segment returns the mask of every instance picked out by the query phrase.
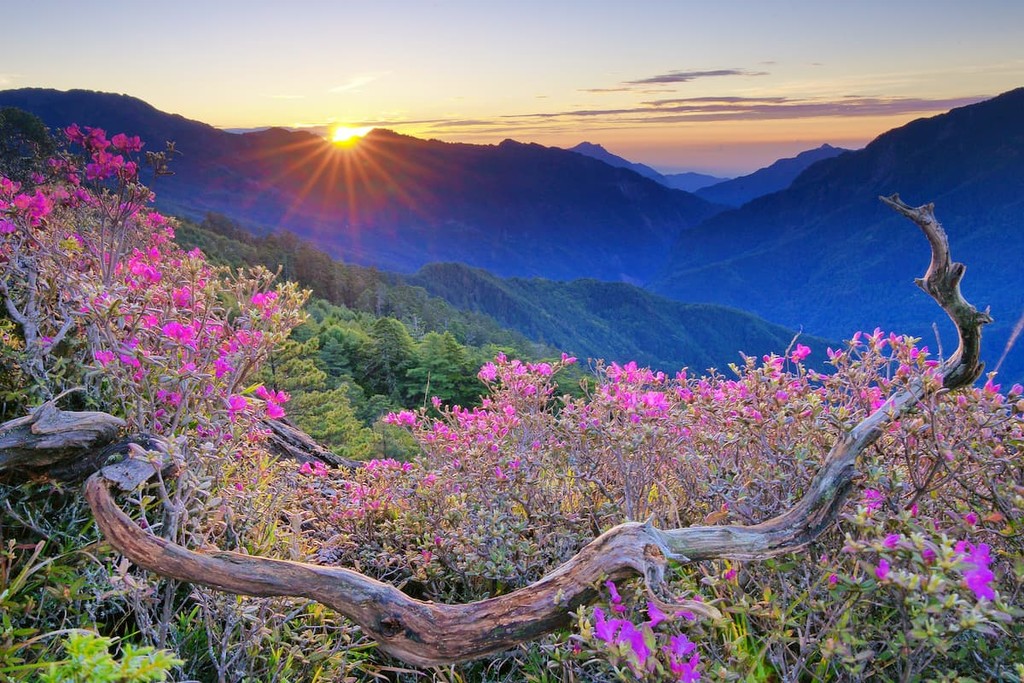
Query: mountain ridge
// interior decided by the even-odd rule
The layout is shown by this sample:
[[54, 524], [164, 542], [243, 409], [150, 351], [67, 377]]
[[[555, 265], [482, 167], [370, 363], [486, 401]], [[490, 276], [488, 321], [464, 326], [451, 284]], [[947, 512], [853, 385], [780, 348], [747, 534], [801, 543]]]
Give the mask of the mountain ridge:
[[804, 171], [813, 164], [824, 159], [831, 158], [850, 150], [834, 147], [826, 143], [819, 147], [802, 152], [793, 157], [779, 159], [768, 166], [749, 174], [697, 189], [695, 193], [709, 201], [734, 207], [738, 207], [754, 199], [786, 188]]
[[[997, 321], [986, 329], [986, 356], [992, 368], [1024, 308], [1020, 280], [1020, 254], [1024, 252], [1024, 87], [938, 116], [919, 119], [880, 135], [864, 148], [814, 163], [802, 172], [789, 187], [713, 217], [679, 237], [666, 266], [649, 288], [667, 297], [739, 307], [789, 327], [801, 327], [829, 337], [844, 338], [858, 329], [881, 328], [920, 336], [936, 351], [934, 322], [942, 339], [955, 338], [947, 321], [931, 300], [911, 284], [928, 266], [928, 248], [915, 227], [880, 203], [877, 196], [898, 193], [910, 204], [934, 202], [937, 216], [949, 233], [953, 257], [970, 267], [963, 285], [966, 296], [980, 308], [991, 305]], [[1017, 347], [1002, 368], [1010, 377], [1024, 377], [1024, 349]]]
[[418, 139], [377, 129], [352, 148], [342, 149], [306, 132], [277, 129], [241, 134], [230, 133], [165, 112], [129, 96], [78, 90], [23, 89], [0, 91], [0, 105], [19, 107], [40, 116], [47, 125], [58, 129], [73, 122], [141, 135], [152, 149], [173, 138], [181, 155], [171, 165], [176, 175], [160, 179], [155, 188], [159, 208], [199, 219], [209, 210], [227, 215], [252, 229], [285, 227], [346, 260], [408, 273], [431, 261], [456, 260], [504, 274], [564, 279], [587, 276], [642, 283], [659, 267], [676, 235], [723, 208], [688, 193], [670, 189], [636, 174], [565, 150], [509, 141], [496, 145], [474, 145]]

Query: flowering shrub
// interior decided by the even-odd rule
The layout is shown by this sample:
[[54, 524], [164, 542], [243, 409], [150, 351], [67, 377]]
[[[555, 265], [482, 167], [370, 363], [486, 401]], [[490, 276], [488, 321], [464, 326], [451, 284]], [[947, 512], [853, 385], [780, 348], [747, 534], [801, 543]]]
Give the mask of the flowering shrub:
[[[422, 411], [402, 411], [387, 418], [415, 434], [423, 453], [411, 463], [380, 462], [338, 480], [332, 475], [308, 479], [305, 504], [318, 521], [308, 533], [323, 561], [358, 567], [431, 600], [462, 601], [504, 592], [536, 580], [614, 523], [650, 517], [661, 526], [763, 522], [799, 500], [832, 442], [910, 381], [937, 382], [937, 363], [916, 339], [876, 332], [857, 335], [844, 348], [828, 351], [833, 373], [819, 374], [802, 365], [809, 352], [801, 345], [788, 355], [747, 359], [728, 376], [670, 376], [631, 364], [597, 366], [599, 381], [587, 386], [582, 399], [559, 394], [554, 379], [571, 358], [546, 365], [498, 357], [479, 371], [490, 391], [478, 409], [434, 405], [435, 418]], [[722, 620], [663, 619], [646, 597], [627, 602], [615, 591], [609, 604], [579, 615], [578, 640], [565, 643], [591, 677], [613, 674], [623, 680], [759, 677], [892, 680], [947, 671], [983, 677], [1008, 677], [1024, 646], [1013, 620], [1021, 618], [1022, 550], [1019, 531], [1024, 515], [1024, 471], [1019, 452], [1024, 439], [1024, 389], [1015, 385], [1004, 395], [992, 378], [982, 387], [942, 394], [893, 425], [862, 464], [861, 490], [838, 522], [806, 551], [759, 563], [713, 562], [679, 566], [670, 587], [676, 595], [703, 596], [725, 614]]]
[[[287, 498], [274, 498], [266, 507], [271, 519], [238, 521], [233, 506], [255, 503], [245, 493], [246, 482], [259, 482], [265, 489], [269, 467], [256, 448], [263, 436], [260, 419], [283, 417], [288, 394], [250, 382], [267, 354], [302, 320], [301, 306], [306, 294], [290, 283], [275, 283], [273, 274], [262, 268], [233, 272], [211, 266], [197, 249], [186, 253], [173, 242], [173, 222], [148, 208], [153, 194], [139, 181], [141, 140], [120, 133], [109, 138], [102, 129], [71, 126], [65, 132], [68, 142], [84, 156], [81, 160], [68, 155], [49, 160], [47, 175], [36, 173], [24, 184], [0, 177], [0, 296], [18, 331], [18, 372], [32, 383], [19, 399], [22, 410], [69, 387], [86, 386], [89, 401], [123, 417], [132, 432], [161, 436], [172, 444], [181, 476], [158, 485], [155, 499], [145, 495], [138, 500], [138, 522], [168, 538], [194, 546], [215, 542], [271, 553], [288, 544], [285, 533], [267, 536]], [[214, 626], [238, 618], [239, 604], [217, 604], [199, 592], [182, 594], [174, 583], [165, 582], [157, 589], [128, 570], [111, 576], [106, 600], [123, 597], [143, 638], [158, 647], [176, 646], [190, 637], [194, 626], [228, 643], [240, 633]], [[172, 624], [173, 606], [199, 605], [195, 623]], [[159, 154], [148, 158], [159, 167], [167, 161]]]

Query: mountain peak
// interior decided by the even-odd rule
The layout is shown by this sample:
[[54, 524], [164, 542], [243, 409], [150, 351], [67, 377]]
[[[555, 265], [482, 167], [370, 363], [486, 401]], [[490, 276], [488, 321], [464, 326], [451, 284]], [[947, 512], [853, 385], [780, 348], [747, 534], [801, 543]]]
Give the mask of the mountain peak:
[[697, 191], [698, 195], [710, 201], [737, 207], [759, 197], [782, 190], [791, 185], [796, 178], [811, 165], [821, 160], [837, 156], [849, 150], [832, 146], [826, 143], [819, 147], [801, 152], [795, 156], [776, 160], [772, 164], [753, 173], [703, 188]]
[[569, 151], [572, 151], [585, 154], [601, 153], [606, 154], [611, 154], [602, 145], [585, 141], [584, 141], [569, 149]]

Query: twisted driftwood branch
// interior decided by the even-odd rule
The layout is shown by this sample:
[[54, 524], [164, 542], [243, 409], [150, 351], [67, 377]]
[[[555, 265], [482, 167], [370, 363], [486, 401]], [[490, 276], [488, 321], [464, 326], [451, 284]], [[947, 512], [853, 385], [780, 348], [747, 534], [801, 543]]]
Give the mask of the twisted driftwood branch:
[[[883, 433], [883, 427], [912, 408], [927, 391], [920, 381], [899, 392], [836, 442], [801, 502], [777, 518], [752, 526], [701, 526], [660, 531], [647, 524], [625, 523], [605, 532], [539, 582], [499, 597], [461, 605], [436, 604], [412, 599], [393, 587], [346, 569], [254, 557], [228, 552], [196, 553], [143, 531], [114, 503], [101, 472], [87, 482], [86, 495], [99, 525], [112, 545], [137, 564], [164, 576], [252, 596], [293, 596], [313, 599], [333, 608], [359, 624], [386, 652], [417, 666], [447, 664], [499, 652], [568, 625], [570, 611], [597, 598], [596, 583], [605, 578], [619, 579], [640, 574], [655, 586], [661, 580], [668, 559], [693, 560], [719, 558], [759, 559], [803, 548], [832, 524], [852, 487], [857, 457]], [[958, 289], [964, 266], [950, 262], [947, 235], [934, 217], [932, 205], [910, 208], [895, 195], [882, 200], [915, 222], [930, 240], [932, 256], [926, 275], [918, 282], [940, 305], [957, 325], [961, 346], [940, 369], [946, 389], [971, 384], [980, 374], [980, 328], [992, 319], [966, 302]]]

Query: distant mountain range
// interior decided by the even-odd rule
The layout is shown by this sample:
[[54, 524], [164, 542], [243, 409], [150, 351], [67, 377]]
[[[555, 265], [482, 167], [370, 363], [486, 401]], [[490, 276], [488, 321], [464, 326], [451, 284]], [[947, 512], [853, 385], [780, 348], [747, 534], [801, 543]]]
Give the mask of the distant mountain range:
[[695, 192], [700, 189], [727, 180], [715, 176], [693, 172], [689, 172], [673, 174], [663, 174], [645, 164], [633, 162], [610, 152], [601, 145], [588, 142], [582, 142], [568, 150], [602, 161], [614, 167], [632, 170], [640, 175], [660, 183], [668, 187], [689, 192]]
[[803, 152], [794, 157], [777, 160], [769, 166], [758, 170], [750, 174], [695, 189], [696, 194], [712, 202], [737, 207], [759, 197], [785, 189], [807, 168], [818, 161], [837, 156], [848, 150], [824, 144], [818, 148]]
[[[800, 174], [787, 189], [755, 199], [735, 210], [724, 212], [679, 236], [668, 263], [650, 289], [675, 299], [722, 304], [749, 310], [775, 322], [834, 338], [875, 327], [914, 334], [934, 351], [937, 345], [931, 323], [938, 322], [945, 353], [951, 353], [955, 335], [940, 309], [913, 285], [914, 278], [922, 275], [930, 257], [927, 242], [916, 227], [881, 204], [876, 197], [898, 192], [911, 205], [934, 201], [937, 216], [949, 233], [953, 257], [969, 266], [962, 286], [968, 299], [980, 307], [990, 305], [997, 322], [986, 328], [986, 357], [993, 368], [1024, 306], [1024, 87], [983, 102], [913, 122], [879, 136], [865, 148], [817, 162]], [[1003, 366], [1003, 376], [1024, 379], [1024, 342], [1018, 344]]]
[[[687, 317], [673, 305], [609, 283], [568, 284], [558, 291], [538, 280], [499, 280], [475, 267], [506, 277], [581, 278], [646, 283], [651, 291], [675, 300], [744, 309], [781, 325], [834, 339], [875, 327], [914, 334], [935, 350], [934, 321], [948, 353], [954, 336], [941, 311], [912, 284], [928, 264], [928, 246], [914, 225], [885, 208], [876, 197], [898, 192], [910, 203], [932, 202], [949, 233], [954, 257], [969, 266], [963, 289], [971, 302], [990, 306], [997, 321], [986, 330], [985, 355], [993, 368], [1024, 309], [1024, 88], [887, 132], [859, 151], [845, 151], [825, 145], [747, 176], [686, 193], [649, 176], [658, 172], [614, 156], [596, 144], [570, 151], [508, 141], [491, 146], [450, 144], [375, 130], [352, 150], [340, 149], [311, 134], [273, 129], [237, 135], [160, 111], [135, 98], [91, 92], [26, 89], [0, 92], [0, 104], [34, 112], [53, 128], [74, 122], [142, 135], [152, 149], [171, 139], [184, 154], [173, 163], [178, 173], [155, 184], [164, 209], [195, 218], [216, 210], [253, 229], [287, 228], [347, 261], [408, 273], [423, 287], [459, 305], [485, 312], [517, 329], [589, 354], [589, 341], [604, 335], [626, 350], [630, 339], [642, 340], [651, 362], [667, 358], [649, 332], [678, 324], [685, 335], [711, 318]], [[1024, 340], [1004, 361], [1002, 377], [1024, 381]], [[461, 262], [470, 266], [427, 266], [430, 262]], [[743, 205], [729, 209], [706, 199]]]
[[422, 140], [376, 129], [352, 149], [342, 149], [312, 134], [275, 129], [237, 135], [160, 111], [132, 97], [78, 90], [21, 89], [0, 92], [0, 106], [14, 106], [32, 112], [54, 129], [77, 123], [140, 135], [153, 150], [171, 139], [182, 154], [171, 166], [177, 175], [159, 179], [154, 188], [163, 209], [199, 218], [208, 211], [220, 212], [256, 229], [288, 228], [346, 260], [398, 271], [412, 271], [431, 261], [459, 261], [504, 275], [521, 275], [565, 279], [585, 276], [642, 283], [664, 262], [666, 252], [680, 232], [723, 209], [689, 193], [674, 190], [639, 175], [572, 152], [508, 140], [498, 145], [467, 145]]

